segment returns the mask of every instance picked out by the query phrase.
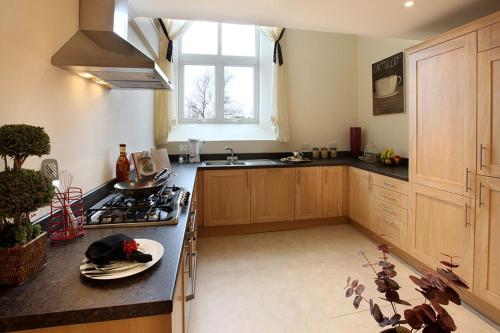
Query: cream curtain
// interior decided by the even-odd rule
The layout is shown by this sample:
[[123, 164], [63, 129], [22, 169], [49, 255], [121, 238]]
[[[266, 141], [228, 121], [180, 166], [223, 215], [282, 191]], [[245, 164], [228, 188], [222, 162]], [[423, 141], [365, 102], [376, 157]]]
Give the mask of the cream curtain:
[[[165, 19], [161, 19], [163, 26], [162, 28], [159, 19], [157, 23], [160, 29], [160, 47], [159, 58], [155, 60], [159, 66], [171, 81], [174, 75], [172, 59], [172, 42], [183, 35], [188, 29], [192, 21]], [[173, 91], [157, 90], [155, 93], [155, 142], [157, 146], [167, 144], [168, 134], [173, 126], [175, 126], [177, 118]], [[170, 56], [168, 60], [166, 56]], [[166, 29], [168, 37], [165, 32]]]
[[277, 138], [280, 142], [288, 142], [290, 139], [290, 131], [288, 111], [286, 85], [286, 70], [281, 53], [281, 47], [279, 43], [282, 39], [286, 28], [274, 27], [266, 27], [262, 26], [258, 28], [267, 39], [275, 43], [273, 58], [274, 65], [273, 66], [272, 94], [271, 122], [275, 131]]

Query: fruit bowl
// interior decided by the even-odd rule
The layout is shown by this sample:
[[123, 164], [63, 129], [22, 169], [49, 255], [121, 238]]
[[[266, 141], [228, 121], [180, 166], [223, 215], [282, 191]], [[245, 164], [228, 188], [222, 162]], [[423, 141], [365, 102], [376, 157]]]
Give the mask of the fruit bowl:
[[390, 149], [385, 149], [380, 155], [379, 159], [380, 163], [384, 164], [385, 165], [399, 165], [401, 161], [401, 156], [395, 154], [393, 149], [389, 148]]

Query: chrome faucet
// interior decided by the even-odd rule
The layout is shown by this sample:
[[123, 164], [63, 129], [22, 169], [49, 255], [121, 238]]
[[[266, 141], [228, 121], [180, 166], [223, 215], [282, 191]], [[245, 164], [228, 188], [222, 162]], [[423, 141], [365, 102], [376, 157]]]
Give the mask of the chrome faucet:
[[229, 152], [231, 154], [227, 156], [227, 161], [231, 162], [229, 163], [234, 163], [238, 161], [238, 157], [236, 156], [234, 156], [234, 150], [230, 147], [225, 147], [224, 150]]

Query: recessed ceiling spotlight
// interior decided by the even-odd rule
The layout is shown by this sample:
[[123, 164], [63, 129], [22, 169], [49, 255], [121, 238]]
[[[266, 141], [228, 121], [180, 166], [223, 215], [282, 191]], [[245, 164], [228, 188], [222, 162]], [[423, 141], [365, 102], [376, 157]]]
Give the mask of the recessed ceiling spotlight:
[[415, 1], [409, 0], [410, 1], [405, 1], [404, 4], [405, 7], [408, 8], [413, 7], [415, 5]]

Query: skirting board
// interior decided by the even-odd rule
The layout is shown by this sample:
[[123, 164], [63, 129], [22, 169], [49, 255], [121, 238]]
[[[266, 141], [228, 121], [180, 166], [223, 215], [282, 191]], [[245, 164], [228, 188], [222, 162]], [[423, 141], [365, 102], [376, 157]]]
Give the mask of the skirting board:
[[[391, 246], [391, 251], [397, 256], [422, 274], [424, 272], [435, 271], [435, 268], [431, 268], [409, 254], [405, 251], [391, 244], [382, 238], [377, 234], [371, 231], [355, 221], [351, 219], [348, 219], [349, 223], [357, 229], [381, 244], [389, 243]], [[492, 306], [475, 295], [468, 291], [457, 288], [457, 289], [463, 301], [494, 322], [498, 325], [500, 325], [500, 310]]]
[[260, 223], [240, 225], [212, 226], [198, 226], [198, 237], [228, 236], [231, 235], [247, 234], [289, 230], [300, 229], [330, 225], [343, 224], [348, 223], [348, 218], [344, 216], [342, 217], [327, 218], [321, 219], [288, 221], [280, 222]]

